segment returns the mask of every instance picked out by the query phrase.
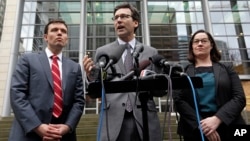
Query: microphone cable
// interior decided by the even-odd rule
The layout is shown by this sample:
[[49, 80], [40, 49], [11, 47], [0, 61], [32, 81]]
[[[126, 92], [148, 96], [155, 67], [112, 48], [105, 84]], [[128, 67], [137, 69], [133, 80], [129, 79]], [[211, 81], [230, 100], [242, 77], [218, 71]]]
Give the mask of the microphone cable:
[[198, 109], [197, 100], [194, 88], [193, 84], [190, 77], [188, 75], [184, 75], [188, 78], [191, 88], [192, 88], [193, 99], [194, 101], [195, 109], [196, 113], [197, 121], [199, 128], [202, 140], [202, 141], [206, 141], [204, 139], [204, 137], [201, 126], [200, 122], [200, 118]]
[[[107, 109], [107, 105], [106, 103], [107, 101], [105, 92], [104, 79], [104, 78], [106, 74], [106, 71], [105, 73], [101, 67], [101, 87], [102, 91], [100, 92], [102, 92], [101, 97], [101, 110], [100, 112], [99, 123], [97, 137], [97, 141], [100, 141], [101, 133], [102, 126], [103, 124], [102, 125], [103, 120], [104, 108]], [[109, 133], [108, 122], [108, 110], [106, 110], [106, 125], [107, 135], [108, 141], [110, 141]]]
[[[171, 115], [173, 102], [172, 99], [172, 81], [170, 75], [172, 71], [172, 66], [170, 66], [169, 71], [169, 73], [164, 75], [167, 80], [168, 80], [167, 93], [166, 105], [164, 113], [165, 113], [164, 116], [162, 131], [162, 140], [164, 140], [164, 135], [166, 123], [166, 119], [168, 124], [169, 139], [172, 140], [172, 136], [170, 124], [171, 124]], [[167, 113], [167, 108], [168, 110], [168, 116]], [[169, 103], [169, 101], [170, 102], [170, 106]], [[169, 105], [169, 108], [168, 106]]]
[[[132, 105], [137, 106], [136, 103], [138, 97], [140, 93], [139, 88], [139, 84], [140, 78], [139, 80], [138, 72], [134, 73], [137, 74], [135, 76], [136, 86], [135, 93], [135, 97], [134, 104]], [[143, 135], [144, 137], [144, 135], [143, 131], [144, 133], [143, 129], [144, 131], [143, 126], [143, 122], [142, 124], [139, 122], [137, 116], [136, 118], [136, 114], [133, 114], [134, 116], [135, 121], [139, 126], [142, 130]], [[134, 69], [136, 66], [137, 65], [134, 65]]]

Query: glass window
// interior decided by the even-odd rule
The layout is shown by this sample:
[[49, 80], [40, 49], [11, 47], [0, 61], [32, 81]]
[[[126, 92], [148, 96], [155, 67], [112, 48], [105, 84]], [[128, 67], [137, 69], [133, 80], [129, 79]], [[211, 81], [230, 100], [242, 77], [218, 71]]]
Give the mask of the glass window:
[[87, 41], [88, 43], [87, 50], [96, 50], [97, 48], [102, 46], [108, 43], [110, 43], [116, 40], [116, 37], [111, 38], [109, 37], [105, 38], [88, 38]]
[[[246, 24], [241, 24], [242, 26], [243, 34], [246, 35], [250, 35], [250, 31], [249, 33], [250, 30], [249, 29], [250, 23]], [[249, 43], [248, 45], [250, 45]]]
[[225, 25], [223, 24], [213, 24], [212, 26], [214, 36], [215, 35], [226, 35]]
[[109, 25], [102, 24], [98, 25], [88, 25], [87, 28], [87, 36], [115, 36], [115, 30], [113, 25]]
[[226, 34], [227, 35], [234, 35], [235, 37], [236, 33], [235, 26], [234, 24], [225, 24], [225, 28], [226, 32], [225, 30]]
[[87, 24], [113, 24], [112, 18], [113, 14], [111, 13], [88, 13], [87, 16]]
[[250, 12], [249, 11], [247, 12], [239, 12], [239, 16], [241, 24], [242, 23], [250, 23]]
[[175, 15], [176, 13], [175, 17], [176, 15], [176, 23], [203, 23], [203, 14], [200, 12], [176, 12]]
[[[211, 18], [211, 22], [214, 23], [223, 23], [224, 20], [222, 19], [224, 19], [223, 14], [222, 12], [210, 12]], [[233, 20], [230, 21], [232, 22]], [[230, 18], [232, 19], [232, 17]]]
[[249, 10], [249, 7], [247, 3], [247, 0], [245, 1], [237, 1], [237, 9], [240, 10]]
[[61, 1], [63, 0], [53, 1], [25, 1], [24, 6], [24, 10], [21, 31], [20, 48], [20, 52], [28, 52], [37, 51], [41, 50], [45, 48], [47, 44], [43, 39], [43, 32], [45, 24], [51, 19], [59, 18], [64, 20], [68, 25], [68, 30], [69, 38], [67, 46], [65, 47], [63, 51], [65, 55], [76, 61], [78, 60], [79, 52], [79, 44], [80, 26], [79, 28], [80, 22], [80, 1]]
[[223, 10], [221, 11], [227, 10], [225, 11], [230, 10], [231, 10], [231, 6], [229, 2], [230, 1], [223, 1], [217, 0], [219, 1], [208, 1], [209, 5], [209, 9], [212, 11], [214, 11], [221, 10], [219, 11]]

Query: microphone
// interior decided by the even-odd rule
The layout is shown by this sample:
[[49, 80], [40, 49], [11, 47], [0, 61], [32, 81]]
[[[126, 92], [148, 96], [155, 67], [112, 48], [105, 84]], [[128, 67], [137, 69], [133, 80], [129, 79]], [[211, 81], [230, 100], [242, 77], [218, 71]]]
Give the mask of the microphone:
[[170, 67], [171, 63], [167, 61], [166, 60], [162, 55], [157, 54], [153, 56], [148, 59], [151, 60], [153, 64], [154, 64], [158, 67]]
[[121, 57], [123, 53], [126, 48], [126, 45], [120, 45], [117, 47], [113, 47], [111, 48], [110, 46], [110, 49], [106, 49], [107, 53], [108, 51], [109, 61], [104, 69], [105, 72], [111, 65], [118, 63], [117, 62]]
[[106, 66], [107, 62], [109, 59], [108, 55], [104, 53], [102, 55], [101, 54], [97, 60], [99, 61], [97, 61], [98, 63], [96, 65], [102, 68], [104, 68]]
[[[149, 58], [152, 62], [154, 64], [158, 67], [163, 67], [163, 71], [167, 74], [171, 75], [173, 77], [176, 76], [183, 76], [188, 74], [184, 73], [183, 67], [179, 64], [178, 64], [171, 62], [166, 61], [166, 60], [163, 56], [156, 54], [158, 55], [155, 55]], [[170, 73], [171, 70], [171, 74]]]
[[119, 79], [122, 80], [128, 80], [132, 78], [137, 71], [140, 72], [144, 69], [150, 65], [150, 61], [148, 60], [143, 60], [145, 61], [141, 61], [139, 64], [139, 66], [137, 70], [134, 69], [132, 70], [128, 73]]
[[152, 80], [158, 78], [160, 78], [164, 76], [165, 78], [165, 75], [164, 74], [160, 74], [154, 73], [149, 75], [141, 77], [140, 76], [140, 80]]
[[135, 51], [133, 52], [133, 56], [134, 58], [138, 58], [140, 53], [143, 52], [144, 48], [142, 44], [138, 45], [135, 46]]
[[105, 61], [101, 62], [105, 64], [101, 66], [103, 66], [105, 72], [111, 65], [112, 65], [116, 63], [117, 63], [117, 62], [120, 58], [126, 47], [125, 45], [120, 45], [115, 47], [113, 46], [109, 46], [100, 48], [96, 55], [96, 57], [98, 60], [99, 61], [102, 56], [106, 56], [106, 63]]
[[179, 64], [174, 64], [172, 67], [172, 69], [171, 76], [175, 77], [176, 76], [187, 76], [187, 75], [184, 71], [183, 67]]
[[[96, 54], [97, 62], [95, 66], [91, 71], [90, 74], [90, 78], [93, 80], [99, 80], [101, 77], [101, 68], [103, 68], [103, 71], [106, 71], [109, 67], [117, 62], [120, 58], [125, 49], [125, 45], [120, 45], [116, 47], [113, 46], [109, 46], [100, 48]], [[116, 74], [115, 69], [111, 68], [112, 73], [115, 74]]]
[[97, 80], [101, 78], [101, 68], [104, 68], [106, 66], [108, 59], [109, 61], [109, 56], [108, 58], [107, 54], [103, 53], [99, 53], [102, 54], [98, 56], [97, 61], [94, 67], [91, 69], [89, 77], [90, 80]]
[[140, 76], [140, 77], [144, 77], [150, 75], [156, 74], [157, 73], [151, 70], [150, 70], [145, 69], [141, 71]]

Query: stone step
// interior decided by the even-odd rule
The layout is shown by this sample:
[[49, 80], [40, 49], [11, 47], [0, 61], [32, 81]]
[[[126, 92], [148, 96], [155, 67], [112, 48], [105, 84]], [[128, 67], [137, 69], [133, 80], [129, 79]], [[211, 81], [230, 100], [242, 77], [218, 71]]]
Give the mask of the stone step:
[[[82, 116], [81, 120], [80, 120], [76, 130], [77, 134], [78, 141], [95, 141], [96, 139], [97, 134], [98, 122], [99, 115], [95, 114], [86, 114]], [[1, 126], [0, 135], [0, 141], [5, 140], [7, 140], [10, 128], [12, 123], [13, 117], [5, 117], [0, 119], [0, 128]], [[177, 139], [179, 138], [177, 134], [176, 133], [177, 126], [176, 123], [176, 119], [173, 115], [170, 120], [170, 124], [171, 128], [170, 128], [172, 139]], [[159, 118], [162, 126], [163, 126], [163, 122], [165, 118], [165, 123], [168, 123], [168, 118], [164, 117], [164, 114], [159, 114]], [[169, 131], [168, 133], [169, 127], [167, 126], [165, 126], [164, 131], [164, 139], [166, 139], [166, 141], [169, 137]]]
[[[86, 114], [82, 116], [81, 120], [80, 120], [76, 130], [77, 134], [78, 141], [96, 141], [97, 131], [98, 125], [99, 115], [95, 114]], [[170, 136], [169, 131], [170, 130], [171, 135], [172, 137], [172, 141], [179, 141], [179, 135], [176, 134], [177, 126], [177, 122], [176, 118], [174, 114], [173, 113], [170, 120], [170, 124], [168, 125], [169, 121], [168, 117], [164, 117], [165, 114], [163, 113], [159, 113], [159, 118], [162, 126], [165, 119], [164, 137], [164, 141], [168, 141]], [[0, 118], [0, 128], [1, 126], [0, 135], [0, 141], [4, 141], [8, 139], [8, 136], [11, 125], [13, 118], [14, 117], [3, 117], [5, 118]], [[250, 117], [250, 112], [246, 112], [242, 114], [246, 117], [244, 118], [246, 118]], [[169, 125], [172, 128], [169, 129]], [[162, 130], [163, 127], [161, 127]]]

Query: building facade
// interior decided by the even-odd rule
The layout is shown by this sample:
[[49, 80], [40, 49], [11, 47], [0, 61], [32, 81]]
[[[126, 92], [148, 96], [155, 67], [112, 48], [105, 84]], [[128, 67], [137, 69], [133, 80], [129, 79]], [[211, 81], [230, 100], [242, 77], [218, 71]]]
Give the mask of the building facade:
[[[113, 41], [116, 39], [112, 18], [113, 14], [113, 9], [116, 5], [124, 2], [128, 2], [136, 6], [139, 10], [142, 18], [139, 28], [136, 33], [136, 38], [140, 41], [148, 45], [155, 47], [167, 60], [181, 63], [184, 65], [189, 62], [186, 60], [188, 46], [188, 42], [192, 34], [199, 29], [204, 29], [212, 33], [222, 54], [222, 61], [227, 62], [232, 62], [242, 81], [246, 95], [250, 95], [250, 88], [248, 88], [250, 77], [250, 62], [249, 58], [250, 52], [250, 30], [248, 29], [250, 24], [250, 2], [247, 0], [104, 0], [13, 0], [9, 1], [5, 0], [0, 0], [0, 117], [9, 116], [11, 113], [11, 109], [9, 99], [10, 79], [16, 63], [19, 56], [28, 52], [36, 52], [44, 49], [47, 46], [43, 39], [43, 30], [45, 25], [50, 19], [59, 18], [65, 20], [69, 28], [69, 43], [62, 53], [80, 64], [84, 54], [95, 55], [95, 51], [98, 47]], [[91, 110], [94, 104], [94, 110], [98, 111], [98, 100], [87, 98], [87, 109]]]

